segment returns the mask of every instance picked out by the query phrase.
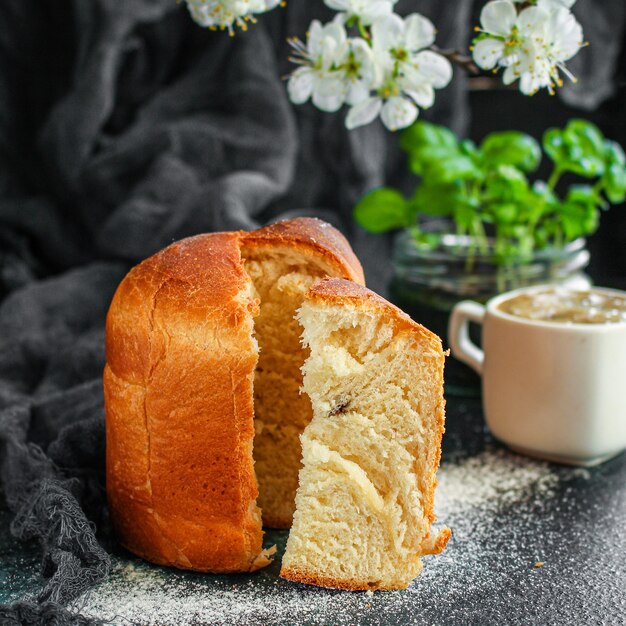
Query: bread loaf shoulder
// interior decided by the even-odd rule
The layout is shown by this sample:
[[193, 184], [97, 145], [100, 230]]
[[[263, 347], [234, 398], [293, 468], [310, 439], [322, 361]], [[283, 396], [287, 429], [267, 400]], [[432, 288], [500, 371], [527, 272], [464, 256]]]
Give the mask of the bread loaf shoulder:
[[320, 265], [325, 265], [331, 275], [338, 275], [361, 284], [365, 282], [362, 268], [348, 241], [339, 231], [329, 224], [317, 218], [300, 218], [296, 219], [280, 221], [243, 235], [243, 245], [249, 249], [268, 249], [277, 250], [281, 248], [290, 250], [296, 253], [303, 254], [316, 259]]

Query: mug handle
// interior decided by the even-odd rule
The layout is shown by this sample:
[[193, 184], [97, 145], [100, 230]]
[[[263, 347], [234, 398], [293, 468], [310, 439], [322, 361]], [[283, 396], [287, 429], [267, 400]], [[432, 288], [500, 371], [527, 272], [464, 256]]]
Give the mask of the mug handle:
[[486, 312], [485, 307], [473, 301], [468, 300], [456, 304], [451, 315], [448, 334], [449, 341], [453, 355], [459, 360], [467, 364], [480, 374], [482, 373], [484, 358], [484, 352], [476, 345], [471, 340], [469, 334], [469, 322], [475, 322], [481, 326]]

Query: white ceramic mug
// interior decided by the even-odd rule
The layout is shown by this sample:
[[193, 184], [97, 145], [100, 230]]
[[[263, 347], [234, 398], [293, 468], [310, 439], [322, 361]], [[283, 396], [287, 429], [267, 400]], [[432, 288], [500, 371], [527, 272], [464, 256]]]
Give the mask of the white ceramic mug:
[[[507, 314], [498, 308], [501, 303], [521, 293], [544, 289], [545, 285], [505, 293], [490, 300], [485, 307], [475, 302], [465, 301], [455, 305], [450, 321], [449, 340], [453, 355], [482, 374], [483, 402], [486, 421], [493, 435], [517, 451], [557, 462], [586, 466], [599, 464], [626, 449], [626, 323], [578, 324], [530, 320]], [[482, 325], [482, 350], [471, 341], [469, 334], [470, 321]], [[626, 296], [625, 292], [593, 287], [593, 291]]]

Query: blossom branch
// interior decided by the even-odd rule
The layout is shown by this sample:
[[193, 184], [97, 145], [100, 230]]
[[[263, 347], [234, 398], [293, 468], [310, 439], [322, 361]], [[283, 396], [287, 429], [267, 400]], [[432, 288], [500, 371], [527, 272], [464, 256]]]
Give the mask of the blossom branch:
[[472, 58], [455, 49], [443, 49], [433, 44], [430, 49], [448, 59], [453, 64], [461, 68], [469, 74], [477, 75], [481, 72], [478, 67], [474, 62]]

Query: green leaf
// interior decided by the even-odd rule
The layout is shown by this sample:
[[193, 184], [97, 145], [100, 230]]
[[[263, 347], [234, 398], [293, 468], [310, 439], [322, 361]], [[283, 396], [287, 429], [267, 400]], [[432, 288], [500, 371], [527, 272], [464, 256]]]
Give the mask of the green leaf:
[[579, 159], [570, 161], [565, 169], [584, 177], [589, 178], [600, 176], [604, 173], [605, 167], [603, 160], [600, 157], [587, 155], [589, 156], [583, 156]]
[[603, 175], [605, 167], [605, 152], [604, 139], [600, 131], [592, 124], [583, 120], [572, 120], [564, 130], [554, 128], [544, 132], [543, 143], [544, 150], [562, 172], [568, 171], [584, 177], [591, 178]]
[[533, 195], [539, 198], [548, 203], [558, 201], [556, 194], [549, 187], [544, 181], [538, 180], [533, 183], [532, 187], [532, 191]]
[[594, 206], [598, 206], [602, 202], [600, 196], [592, 186], [588, 185], [572, 185], [569, 190], [566, 199], [567, 202], [574, 202], [582, 204], [590, 204]]
[[494, 221], [498, 226], [504, 224], [511, 224], [518, 220], [519, 212], [519, 208], [517, 204], [513, 203], [491, 203], [489, 206], [489, 211], [494, 217]]
[[433, 216], [446, 217], [452, 215], [455, 206], [462, 202], [466, 201], [464, 197], [462, 186], [460, 184], [438, 185], [425, 182], [419, 185], [410, 201], [412, 211], [414, 215], [418, 214], [423, 214]]
[[500, 165], [489, 177], [486, 182], [487, 200], [510, 201], [519, 200], [523, 200], [528, 193], [529, 187], [526, 177], [520, 170], [515, 167], [507, 165]]
[[480, 180], [483, 176], [483, 172], [478, 168], [470, 157], [460, 154], [448, 157], [447, 159], [429, 163], [425, 167], [423, 173], [424, 178], [433, 183], [438, 184], [452, 183], [456, 181], [467, 180]]
[[402, 194], [393, 189], [384, 187], [372, 191], [363, 196], [354, 207], [353, 215], [358, 224], [371, 233], [379, 233], [410, 225], [411, 221], [409, 204]]
[[416, 174], [422, 176], [426, 170], [432, 167], [440, 167], [442, 163], [446, 162], [459, 156], [460, 152], [459, 143], [455, 135], [445, 127], [436, 125], [423, 121], [419, 121], [401, 133], [400, 145], [409, 155], [409, 167]]
[[476, 212], [473, 206], [467, 203], [458, 203], [453, 210], [454, 220], [457, 225], [462, 231], [466, 232], [470, 230], [476, 218]]
[[533, 184], [529, 194], [525, 197], [527, 217], [531, 223], [536, 224], [542, 216], [546, 215], [553, 211], [554, 204], [558, 203], [558, 199], [552, 190], [548, 187], [544, 181], [535, 181]]
[[490, 166], [511, 165], [525, 172], [535, 171], [539, 165], [541, 158], [541, 150], [537, 141], [527, 134], [516, 131], [492, 132], [482, 142], [480, 150], [485, 163]]
[[624, 167], [617, 164], [612, 164], [607, 169], [603, 178], [604, 189], [607, 197], [611, 203], [616, 204], [622, 203], [626, 198], [626, 170]]
[[623, 167], [626, 166], [626, 155], [621, 145], [616, 142], [610, 140], [606, 140], [604, 146], [605, 144], [605, 157], [607, 164], [615, 164], [619, 165]]
[[460, 147], [460, 151], [464, 154], [470, 157], [475, 160], [479, 159], [480, 155], [479, 151], [476, 145], [471, 139], [466, 139], [461, 142]]
[[559, 129], [555, 128], [551, 128], [544, 133], [542, 142], [543, 148], [546, 153], [557, 165], [567, 160], [567, 150], [563, 136], [563, 132]]
[[435, 249], [440, 245], [442, 237], [440, 233], [424, 232], [417, 226], [410, 227], [410, 232], [413, 239], [418, 245], [424, 246], [430, 249]]
[[416, 174], [421, 176], [429, 168], [446, 162], [451, 159], [456, 158], [459, 154], [457, 149], [446, 146], [434, 146], [424, 145], [421, 149], [410, 153], [409, 158], [409, 165], [411, 170]]
[[605, 143], [605, 151], [606, 169], [602, 180], [602, 184], [607, 197], [612, 204], [623, 203], [626, 198], [626, 156], [623, 149], [618, 143], [606, 140]]
[[605, 148], [604, 143], [605, 141], [604, 136], [598, 127], [594, 124], [586, 120], [580, 119], [571, 119], [568, 123], [565, 129], [565, 139], [567, 143], [578, 144], [580, 145], [585, 155], [600, 157], [603, 155]]
[[409, 153], [418, 152], [427, 147], [443, 147], [454, 150], [458, 149], [458, 141], [456, 135], [451, 131], [443, 126], [432, 124], [423, 120], [419, 120], [401, 133], [400, 140], [400, 145], [402, 149]]
[[565, 199], [562, 203], [559, 210], [559, 216], [561, 225], [567, 239], [572, 240], [578, 237], [588, 235], [594, 232], [597, 228], [599, 219], [598, 200], [598, 194], [591, 186], [585, 185], [574, 185], [570, 189]]

